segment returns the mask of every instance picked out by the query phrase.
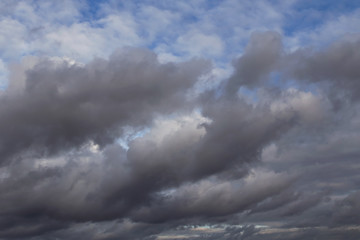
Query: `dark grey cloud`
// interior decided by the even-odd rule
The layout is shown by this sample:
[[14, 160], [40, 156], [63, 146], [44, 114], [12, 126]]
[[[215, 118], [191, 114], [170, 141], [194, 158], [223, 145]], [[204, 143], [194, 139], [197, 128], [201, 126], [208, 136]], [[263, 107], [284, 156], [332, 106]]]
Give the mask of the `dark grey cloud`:
[[358, 50], [360, 45], [360, 41], [356, 40], [354, 41], [342, 41], [334, 43], [324, 49], [318, 50], [310, 48], [303, 48], [284, 56], [280, 63], [281, 67], [280, 68], [286, 78], [292, 78], [297, 80], [304, 86], [311, 84], [318, 86], [321, 86], [322, 91], [327, 92], [329, 99], [332, 103], [332, 107], [336, 110], [343, 107], [346, 107], [348, 101], [359, 101], [359, 82], [360, 74], [358, 66], [358, 63], [360, 59], [360, 54]]
[[[265, 109], [258, 113], [255, 110], [251, 117], [251, 107], [241, 102], [233, 105], [213, 104], [208, 111], [213, 121], [204, 127], [204, 135], [194, 142], [192, 132], [180, 138], [178, 134], [170, 135], [163, 144], [157, 146], [155, 141], [139, 138], [130, 143], [130, 148], [127, 152], [117, 144], [105, 146], [101, 154], [94, 154], [85, 146], [80, 153], [65, 155], [66, 164], [59, 167], [41, 169], [23, 173], [20, 169], [25, 169], [32, 165], [36, 159], [21, 162], [6, 170], [15, 177], [4, 179], [4, 186], [9, 194], [2, 199], [9, 212], [22, 215], [30, 213], [71, 221], [84, 221], [107, 220], [126, 217], [143, 222], [157, 222], [196, 216], [221, 216], [244, 210], [250, 206], [288, 187], [291, 182], [287, 176], [282, 177], [276, 175], [272, 178], [273, 184], [265, 185], [260, 181], [243, 189], [243, 193], [239, 195], [234, 190], [227, 192], [221, 191], [217, 201], [208, 202], [209, 198], [214, 200], [218, 193], [214, 192], [201, 198], [195, 195], [190, 197], [199, 198], [199, 204], [189, 206], [183, 209], [176, 206], [182, 202], [191, 200], [185, 199], [181, 195], [168, 203], [163, 201], [163, 197], [159, 192], [221, 173], [234, 166], [240, 168], [245, 164], [258, 160], [261, 148], [288, 128], [289, 119], [282, 120], [272, 117], [271, 113]], [[212, 155], [208, 155], [208, 146], [215, 145], [221, 137], [224, 146], [213, 149]], [[27, 196], [27, 203], [17, 203], [21, 196]], [[91, 158], [91, 164], [82, 163], [83, 159]], [[218, 112], [228, 106], [226, 115]], [[34, 193], [26, 190], [39, 188], [39, 183], [41, 187]], [[238, 178], [243, 177], [246, 172], [241, 171]], [[144, 214], [142, 208], [151, 213]], [[248, 114], [246, 118], [241, 117], [244, 113]], [[150, 210], [145, 209], [150, 204]], [[224, 197], [231, 202], [224, 201]], [[176, 210], [176, 213], [169, 210]], [[253, 191], [253, 187], [258, 190]]]
[[[185, 62], [161, 64], [154, 53], [143, 49], [124, 49], [113, 54], [108, 60], [96, 59], [86, 65], [72, 64], [63, 60], [45, 59], [31, 59], [33, 66], [14, 65], [9, 87], [0, 97], [0, 192], [0, 239], [156, 239], [167, 234], [184, 235], [186, 239], [301, 239], [308, 238], [327, 239], [356, 238], [360, 234], [356, 227], [359, 223], [359, 194], [356, 190], [360, 180], [358, 174], [360, 114], [357, 98], [358, 58], [357, 42], [340, 42], [320, 50], [302, 49], [287, 53], [283, 48], [281, 36], [274, 32], [254, 33], [243, 55], [233, 62], [234, 74], [219, 87], [189, 98], [189, 94], [199, 78], [210, 70], [210, 62], [196, 59]], [[257, 97], [252, 103], [235, 94], [241, 87], [246, 87]], [[118, 138], [126, 136], [126, 129], [134, 129], [135, 135], [130, 138], [127, 149], [118, 143]], [[273, 84], [273, 72], [281, 75], [282, 84]], [[341, 98], [341, 106], [335, 108], [335, 98]], [[218, 224], [227, 224], [221, 229], [215, 229]], [[210, 226], [211, 230], [203, 230], [200, 226]], [[338, 89], [339, 94], [334, 94], [333, 88]], [[201, 229], [186, 228], [195, 225]]]
[[62, 229], [69, 227], [69, 224], [61, 221], [57, 221], [53, 219], [44, 217], [38, 218], [30, 216], [24, 218], [12, 215], [8, 216], [4, 215], [0, 220], [0, 239], [18, 239], [41, 235], [48, 232], [53, 232], [57, 230]]
[[333, 214], [333, 219], [334, 224], [338, 225], [341, 224], [359, 224], [360, 222], [360, 216], [359, 218], [360, 210], [360, 192], [358, 191], [357, 191], [350, 194], [345, 198], [341, 200], [336, 202]]
[[[44, 156], [78, 147], [90, 140], [102, 146], [112, 141], [120, 135], [121, 127], [126, 125], [139, 126], [148, 124], [156, 114], [167, 114], [186, 106], [186, 91], [193, 86], [199, 76], [210, 68], [207, 61], [197, 60], [176, 64], [160, 64], [157, 60], [155, 54], [146, 50], [134, 49], [127, 49], [112, 55], [109, 60], [97, 59], [84, 66], [72, 65], [65, 63], [55, 63], [46, 59], [41, 61], [34, 67], [26, 72], [26, 76], [23, 88], [19, 90], [10, 83], [9, 91], [1, 96], [0, 112], [2, 117], [0, 121], [0, 146], [1, 162], [7, 161], [11, 158], [20, 158], [24, 152]], [[14, 78], [14, 85], [17, 84]]]
[[[157, 206], [164, 201], [162, 192], [228, 171], [234, 167], [239, 169], [238, 178], [247, 175], [246, 165], [259, 160], [262, 147], [280, 136], [290, 128], [293, 122], [291, 117], [280, 117], [273, 114], [267, 106], [256, 109], [239, 99], [230, 100], [225, 97], [218, 99], [213, 95], [208, 95], [207, 102], [189, 103], [189, 110], [194, 106], [202, 106], [202, 115], [210, 120], [198, 123], [197, 129], [203, 131], [202, 135], [196, 136], [192, 129], [180, 137], [185, 128], [181, 128], [159, 145], [155, 141], [141, 137], [132, 141], [127, 152], [117, 144], [112, 144], [117, 137], [121, 136], [121, 126], [151, 126], [154, 117], [175, 112], [180, 115], [186, 101], [186, 91], [192, 87], [200, 75], [208, 69], [208, 63], [200, 60], [176, 64], [160, 64], [153, 53], [142, 50], [126, 50], [111, 56], [109, 60], [98, 59], [84, 66], [71, 65], [67, 63], [42, 60], [26, 72], [24, 82], [16, 78], [2, 98], [2, 152], [5, 176], [1, 186], [6, 193], [0, 200], [5, 209], [3, 213], [16, 216], [26, 223], [26, 217], [48, 218], [68, 224], [74, 222], [99, 221], [128, 218], [140, 222], [163, 222], [201, 216], [221, 216], [244, 210], [252, 204], [280, 191], [289, 185], [289, 181], [280, 182], [263, 191], [245, 190], [252, 194], [243, 200], [240, 195], [230, 192], [228, 197], [238, 198], [233, 206], [222, 203], [224, 208], [212, 212], [206, 212], [214, 205], [195, 206], [172, 213], [166, 210], [161, 213]], [[49, 167], [37, 167], [43, 159]], [[141, 211], [150, 205], [150, 215]], [[93, 153], [93, 146], [99, 146], [100, 152]], [[177, 199], [163, 205], [177, 205]], [[61, 165], [51, 166], [51, 161]]]
[[292, 183], [291, 177], [284, 175], [274, 174], [272, 173], [267, 176], [257, 176], [260, 178], [253, 181], [240, 181], [242, 180], [233, 181], [219, 182], [215, 179], [202, 181], [197, 184], [184, 185], [177, 189], [175, 193], [168, 193], [159, 201], [155, 202], [149, 206], [144, 206], [135, 212], [135, 219], [140, 219], [152, 222], [166, 222], [170, 220], [194, 217], [199, 217], [212, 218], [230, 215], [250, 209], [260, 202], [287, 189]]
[[226, 89], [230, 94], [234, 94], [240, 86], [245, 86], [250, 88], [254, 88], [263, 82], [268, 79], [268, 75], [274, 70], [276, 69], [278, 62], [281, 58], [283, 51], [281, 36], [278, 32], [257, 32], [252, 34], [249, 43], [245, 49], [245, 53], [240, 58], [233, 61], [234, 68], [235, 68], [233, 76], [228, 81]]
[[256, 32], [252, 34], [248, 44], [243, 55], [237, 59], [233, 61], [234, 71], [233, 75], [229, 79], [226, 88], [227, 92], [233, 94], [241, 87], [253, 88], [267, 86], [275, 77], [270, 75], [273, 73], [279, 75], [278, 80], [284, 84], [289, 80], [297, 80], [300, 87], [306, 87], [310, 83], [320, 84], [323, 91], [327, 91], [335, 98], [344, 98], [352, 100], [358, 99], [359, 86], [358, 81], [360, 74], [358, 66], [360, 59], [360, 54], [358, 50], [360, 45], [359, 40], [345, 40], [333, 43], [321, 49], [317, 49], [310, 47], [304, 47], [294, 51], [287, 51], [283, 48], [281, 35], [276, 32], [267, 31], [269, 32]]
[[328, 47], [319, 51], [311, 49], [300, 49], [292, 53], [285, 57], [285, 71], [290, 72], [291, 76], [301, 80], [316, 82], [331, 82], [336, 88], [351, 90], [352, 96], [350, 97], [356, 97], [356, 93], [359, 87], [358, 80], [360, 76], [360, 71], [358, 67], [358, 63], [360, 59], [360, 54], [358, 50], [360, 45], [360, 41], [343, 41], [334, 43]]

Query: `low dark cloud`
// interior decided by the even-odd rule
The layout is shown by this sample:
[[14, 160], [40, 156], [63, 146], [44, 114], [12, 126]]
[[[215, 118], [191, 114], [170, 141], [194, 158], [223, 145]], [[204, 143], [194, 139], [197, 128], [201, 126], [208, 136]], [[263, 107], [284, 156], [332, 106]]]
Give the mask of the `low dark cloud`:
[[316, 82], [323, 82], [330, 83], [331, 85], [340, 89], [345, 89], [351, 92], [351, 98], [358, 98], [356, 92], [358, 92], [359, 85], [357, 80], [360, 75], [360, 71], [357, 64], [360, 59], [360, 55], [358, 50], [360, 45], [360, 41], [343, 41], [334, 43], [325, 49], [318, 51], [311, 49], [300, 49], [287, 55], [284, 60], [285, 68], [285, 72], [289, 72], [291, 76], [301, 80]]
[[160, 64], [157, 60], [156, 55], [150, 51], [139, 49], [125, 49], [112, 55], [109, 60], [97, 59], [84, 66], [72, 65], [66, 62], [61, 61], [57, 63], [50, 60], [41, 60], [32, 68], [26, 72], [25, 81], [19, 84], [20, 79], [12, 79], [9, 89], [1, 98], [0, 112], [2, 117], [0, 121], [1, 147], [0, 152], [2, 162], [7, 161], [11, 158], [21, 158], [21, 154], [27, 153], [38, 155], [38, 157], [50, 155], [63, 150], [69, 150], [80, 146], [90, 140], [102, 146], [113, 141], [120, 134], [122, 126], [140, 126], [148, 124], [156, 114], [169, 114], [186, 106], [185, 91], [193, 86], [199, 76], [209, 70], [209, 62], [197, 60], [176, 64]]
[[233, 63], [235, 70], [227, 85], [227, 90], [230, 94], [234, 94], [242, 86], [253, 88], [267, 80], [270, 73], [276, 69], [278, 63], [281, 59], [283, 53], [283, 49], [281, 37], [280, 33], [268, 31], [270, 32], [256, 32], [252, 34], [249, 43], [245, 49], [245, 53], [238, 59], [234, 60]]
[[[359, 57], [358, 42], [340, 42], [320, 50], [299, 49], [288, 53], [283, 49], [281, 35], [273, 31], [253, 34], [243, 55], [233, 61], [234, 73], [218, 87], [189, 98], [199, 78], [212, 69], [209, 61], [196, 59], [178, 63], [160, 64], [155, 53], [142, 49], [123, 49], [113, 54], [108, 60], [96, 59], [86, 65], [74, 64], [64, 60], [43, 58], [32, 58], [13, 66], [9, 88], [0, 95], [0, 192], [0, 239], [164, 239], [183, 234], [185, 239], [301, 239], [308, 238], [327, 239], [359, 236], [359, 195], [357, 191], [359, 163], [359, 108], [356, 95]], [[256, 97], [250, 102], [238, 89], [245, 86]], [[127, 138], [127, 146], [119, 144], [120, 138]], [[282, 77], [274, 81], [274, 72]]]

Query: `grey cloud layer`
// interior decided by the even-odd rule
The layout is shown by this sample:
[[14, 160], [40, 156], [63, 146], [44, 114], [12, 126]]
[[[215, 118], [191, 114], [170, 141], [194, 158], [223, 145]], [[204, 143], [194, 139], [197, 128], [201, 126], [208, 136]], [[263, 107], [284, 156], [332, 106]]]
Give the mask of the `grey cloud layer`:
[[152, 117], [156, 114], [170, 113], [185, 105], [185, 98], [186, 90], [193, 86], [198, 77], [209, 68], [208, 62], [197, 60], [179, 64], [159, 64], [154, 53], [144, 50], [124, 50], [124, 53], [114, 54], [107, 60], [98, 59], [84, 66], [71, 65], [64, 63], [55, 64], [45, 60], [41, 61], [33, 68], [26, 73], [26, 79], [22, 89], [18, 90], [10, 85], [10, 90], [1, 96], [0, 112], [2, 116], [0, 122], [1, 145], [0, 153], [2, 162], [28, 151], [32, 154], [46, 155], [80, 146], [85, 142], [91, 140], [98, 144], [103, 145], [113, 140], [119, 135], [120, 127], [128, 125], [135, 126], [141, 126], [150, 122]]
[[[303, 49], [288, 53], [283, 49], [280, 34], [271, 32], [253, 34], [244, 54], [234, 61], [234, 74], [217, 89], [210, 90], [190, 99], [189, 93], [199, 78], [210, 70], [210, 62], [196, 59], [187, 62], [160, 64], [153, 52], [139, 49], [124, 49], [112, 55], [109, 60], [96, 59], [85, 66], [47, 59], [39, 60], [22, 75], [14, 71], [8, 90], [0, 95], [0, 155], [1, 161], [0, 238], [50, 239], [54, 238], [79, 239], [156, 239], [156, 234], [181, 226], [225, 223], [229, 226], [222, 232], [201, 234], [200, 239], [277, 239], [282, 230], [297, 227], [299, 231], [283, 233], [283, 239], [300, 239], [306, 236], [326, 239], [331, 233], [358, 236], [358, 230], [345, 231], [347, 226], [359, 224], [359, 194], [354, 190], [360, 181], [356, 171], [359, 167], [358, 137], [360, 113], [357, 98], [358, 78], [359, 42], [340, 42], [320, 51]], [[124, 134], [124, 126], [148, 130], [129, 142], [128, 149], [124, 149], [116, 140]], [[273, 72], [280, 73], [283, 84], [289, 79], [296, 82], [290, 90], [274, 83]], [[258, 98], [250, 103], [238, 91], [240, 87], [247, 87]], [[280, 224], [283, 228], [266, 231], [245, 224]], [[309, 82], [315, 89], [306, 89]], [[339, 90], [335, 97], [333, 87]], [[26, 69], [22, 65], [13, 69]]]

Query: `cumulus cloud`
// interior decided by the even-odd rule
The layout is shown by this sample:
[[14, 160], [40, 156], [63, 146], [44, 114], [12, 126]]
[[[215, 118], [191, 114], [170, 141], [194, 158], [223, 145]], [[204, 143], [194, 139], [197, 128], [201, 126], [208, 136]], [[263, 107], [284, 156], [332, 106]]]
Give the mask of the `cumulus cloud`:
[[[187, 210], [178, 207], [179, 215], [166, 210], [162, 218], [157, 206], [163, 202], [162, 208], [176, 204], [173, 199], [168, 203], [164, 202], [162, 193], [176, 189], [175, 199], [182, 198], [182, 186], [189, 184], [193, 189], [199, 180], [217, 175], [224, 175], [235, 167], [234, 177], [240, 179], [248, 173], [246, 165], [259, 160], [261, 148], [285, 132], [292, 126], [291, 118], [280, 118], [272, 113], [268, 105], [255, 109], [240, 99], [217, 98], [210, 91], [197, 102], [195, 98], [188, 99], [186, 92], [194, 86], [198, 78], [209, 70], [209, 63], [202, 60], [192, 60], [188, 62], [159, 64], [154, 53], [140, 49], [124, 49], [111, 56], [109, 60], [96, 59], [87, 64], [78, 64], [65, 59], [29, 58], [19, 65], [14, 65], [10, 85], [1, 97], [2, 127], [1, 149], [3, 172], [2, 188], [7, 192], [1, 199], [5, 211], [17, 217], [19, 222], [27, 222], [27, 214], [39, 220], [48, 218], [59, 222], [60, 227], [73, 221], [77, 222], [122, 219], [127, 218], [140, 222], [155, 222], [204, 215], [222, 216], [242, 211], [248, 206], [286, 188], [290, 182], [285, 180], [265, 188], [267, 193], [257, 186], [261, 182], [245, 183], [242, 190], [246, 198], [235, 194], [237, 187], [230, 187], [228, 194], [220, 189], [228, 183], [218, 185], [220, 191], [197, 196], [201, 209], [195, 205]], [[128, 151], [117, 144], [116, 139], [121, 136], [123, 128], [128, 127], [150, 127], [151, 131], [130, 141]], [[224, 210], [219, 209], [212, 213], [207, 212], [215, 206], [206, 204], [213, 194], [229, 195], [228, 199], [239, 198], [234, 206], [227, 206], [227, 201], [218, 200], [218, 204], [224, 205]], [[13, 231], [30, 236], [35, 233], [15, 228]], [[47, 225], [37, 227], [30, 225], [47, 233]], [[202, 109], [190, 114], [194, 107]], [[176, 114], [172, 117], [160, 118], [169, 114]], [[26, 204], [20, 201], [26, 196]], [[146, 211], [148, 205], [153, 207]]]
[[[118, 227], [105, 233], [92, 233], [94, 239], [110, 239], [122, 236], [131, 236], [141, 239], [147, 237], [155, 238], [167, 227], [181, 225], [184, 220], [195, 219], [199, 223], [210, 223], [226, 218], [248, 219], [253, 222], [286, 219], [295, 226], [304, 225], [296, 216], [308, 216], [317, 211], [326, 212], [332, 204], [339, 210], [327, 224], [350, 223], [343, 220], [350, 213], [344, 210], [353, 197], [348, 197], [343, 200], [326, 200], [334, 188], [321, 189], [321, 183], [326, 176], [316, 178], [320, 193], [305, 187], [303, 177], [315, 178], [316, 167], [307, 172], [302, 168], [295, 170], [287, 169], [284, 161], [291, 156], [290, 162], [307, 160], [291, 147], [307, 135], [307, 131], [320, 123], [328, 122], [320, 133], [326, 136], [326, 130], [339, 120], [331, 114], [338, 113], [331, 108], [330, 92], [314, 93], [294, 89], [277, 89], [282, 94], [275, 99], [270, 86], [262, 89], [264, 94], [255, 105], [233, 95], [233, 90], [243, 85], [255, 87], [265, 83], [275, 68], [271, 59], [281, 59], [289, 56], [282, 53], [279, 34], [271, 32], [255, 34], [248, 50], [238, 61], [235, 72], [224, 84], [226, 91], [210, 89], [190, 98], [187, 93], [194, 87], [201, 76], [209, 71], [211, 65], [207, 61], [197, 60], [175, 63], [159, 63], [155, 54], [147, 50], [126, 48], [115, 53], [108, 59], [96, 59], [84, 65], [67, 59], [55, 58], [27, 58], [21, 63], [12, 65], [9, 87], [1, 96], [1, 132], [2, 178], [1, 187], [5, 193], [1, 198], [2, 213], [13, 217], [14, 221], [5, 225], [1, 236], [10, 238], [35, 236], [41, 234], [73, 234], [74, 221], [82, 225], [89, 221], [122, 221]], [[128, 141], [128, 150], [117, 143], [126, 127], [137, 129], [149, 128]], [[244, 65], [250, 55], [252, 67], [260, 66], [259, 75], [243, 75]], [[245, 238], [244, 231], [235, 228], [235, 233], [223, 233], [223, 236]], [[317, 142], [311, 153], [314, 158], [317, 151], [325, 151]], [[257, 237], [269, 234], [255, 231], [247, 237]], [[263, 157], [266, 168], [255, 168]], [[315, 83], [329, 82], [334, 85], [333, 79], [325, 79]], [[268, 153], [277, 160], [266, 161]], [[276, 44], [267, 52], [268, 42]], [[264, 59], [257, 65], [256, 59], [261, 58], [264, 53]], [[156, 228], [150, 233], [148, 229], [154, 224]], [[313, 221], [314, 227], [321, 223]]]
[[[263, 0], [253, 5], [249, 2], [226, 1], [212, 5], [202, 1], [195, 3], [178, 2], [173, 7], [165, 3], [118, 6], [117, 1], [98, 4], [99, 10], [86, 17], [81, 11], [90, 11], [91, 4], [75, 1], [66, 1], [64, 7], [45, 1], [36, 9], [33, 2], [2, 3], [0, 25], [1, 72], [8, 82], [0, 93], [0, 239], [245, 239], [249, 240], [272, 239], [350, 239], [359, 237], [359, 148], [360, 110], [358, 94], [360, 73], [358, 67], [360, 60], [358, 39], [345, 37], [319, 48], [314, 45], [288, 48], [289, 35], [278, 26], [284, 16]], [[293, 5], [275, 2], [275, 6], [285, 12]], [[245, 28], [227, 29], [226, 25], [237, 21]], [[58, 16], [50, 16], [48, 10], [56, 7], [60, 8]], [[264, 16], [269, 22], [262, 27], [258, 16]], [[223, 63], [233, 56], [232, 69]], [[123, 45], [148, 46], [153, 49], [129, 47]], [[165, 33], [167, 28], [174, 28], [173, 32]], [[24, 57], [18, 58], [18, 52], [23, 52]], [[224, 13], [235, 17], [224, 18]], [[237, 40], [239, 46], [230, 45]], [[200, 15], [203, 20], [193, 20]], [[108, 43], [115, 43], [119, 50]], [[277, 31], [261, 31], [270, 28]]]
[[[13, 79], [8, 91], [2, 96], [0, 110], [2, 114], [1, 125], [1, 153], [3, 162], [9, 158], [20, 157], [22, 153], [36, 149], [36, 152], [45, 155], [77, 147], [91, 140], [98, 144], [103, 145], [116, 138], [121, 126], [140, 126], [148, 123], [155, 114], [168, 113], [182, 105], [186, 100], [186, 90], [192, 87], [197, 78], [208, 69], [208, 62], [197, 60], [179, 64], [159, 64], [154, 54], [144, 50], [135, 50], [127, 49], [120, 53], [115, 54], [108, 60], [97, 59], [84, 66], [72, 65], [66, 62], [58, 63], [45, 59], [40, 61], [32, 68], [25, 73], [25, 79]], [[18, 87], [23, 87], [19, 91]]]
[[235, 70], [234, 75], [230, 78], [227, 86], [229, 91], [234, 92], [241, 86], [253, 87], [260, 84], [262, 80], [266, 80], [271, 72], [275, 70], [276, 63], [279, 61], [281, 55], [282, 49], [281, 37], [278, 33], [274, 32], [262, 32], [260, 33], [253, 33], [249, 43], [245, 49], [245, 53], [238, 59], [234, 63]]

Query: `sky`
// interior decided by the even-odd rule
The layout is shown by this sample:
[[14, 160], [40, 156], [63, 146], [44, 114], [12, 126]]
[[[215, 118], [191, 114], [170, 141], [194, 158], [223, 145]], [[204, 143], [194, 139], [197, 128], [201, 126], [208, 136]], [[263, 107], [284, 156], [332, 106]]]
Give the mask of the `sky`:
[[115, 240], [185, 240], [289, 240], [310, 239], [325, 240], [360, 239], [360, 2], [327, 0], [221, 0], [166, 1], [144, 0], [125, 1], [115, 0], [67, 0], [61, 1], [39, 0], [0, 0], [0, 239], [54, 240], [58, 239]]

